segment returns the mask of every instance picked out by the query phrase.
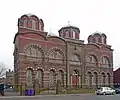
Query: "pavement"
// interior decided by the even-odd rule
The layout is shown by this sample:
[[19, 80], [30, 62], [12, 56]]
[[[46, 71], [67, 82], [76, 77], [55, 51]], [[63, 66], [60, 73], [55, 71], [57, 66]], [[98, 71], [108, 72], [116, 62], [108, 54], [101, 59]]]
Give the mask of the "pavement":
[[60, 94], [62, 95], [44, 95], [30, 96], [6, 96], [0, 97], [0, 100], [120, 100], [120, 94], [112, 95], [104, 95], [106, 96], [102, 95], [88, 94], [66, 94], [68, 95], [64, 94]]
[[7, 96], [20, 96], [20, 93], [19, 92], [15, 92], [13, 88], [9, 88], [4, 90], [4, 95]]
[[[20, 96], [19, 92], [14, 92], [14, 89], [8, 88], [10, 89], [5, 90], [5, 96], [0, 96], [0, 100], [120, 100], [120, 94], [110, 95], [104, 95], [106, 96], [102, 95], [90, 94], [67, 94], [53, 95], [46, 95], [44, 94], [48, 94], [48, 92], [38, 95], [32, 96]], [[49, 91], [49, 93], [52, 92], [55, 92], [53, 91]]]

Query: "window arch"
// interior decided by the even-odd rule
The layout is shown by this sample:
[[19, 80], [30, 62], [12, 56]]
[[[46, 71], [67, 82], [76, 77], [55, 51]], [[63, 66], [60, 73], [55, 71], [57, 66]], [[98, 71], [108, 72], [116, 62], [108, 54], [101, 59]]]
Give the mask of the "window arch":
[[86, 58], [86, 62], [88, 63], [95, 64], [97, 66], [98, 65], [98, 61], [96, 56], [92, 55], [88, 55]]
[[101, 58], [101, 63], [107, 67], [110, 67], [110, 62], [108, 57], [104, 56]]
[[64, 63], [64, 54], [62, 50], [58, 48], [51, 48], [48, 52], [49, 62], [60, 63]]
[[41, 48], [37, 45], [28, 45], [24, 50], [26, 57], [27, 60], [35, 61], [39, 61], [39, 62], [43, 61], [44, 53], [42, 49], [43, 48]]

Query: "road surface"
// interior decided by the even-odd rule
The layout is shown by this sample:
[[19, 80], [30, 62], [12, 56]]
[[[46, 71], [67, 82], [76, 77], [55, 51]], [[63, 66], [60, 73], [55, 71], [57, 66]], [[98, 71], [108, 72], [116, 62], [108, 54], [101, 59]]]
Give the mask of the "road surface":
[[69, 95], [70, 94], [66, 95], [46, 95], [32, 96], [5, 96], [7, 97], [3, 96], [5, 97], [0, 97], [0, 100], [120, 100], [120, 94], [112, 95], [104, 95], [106, 96], [102, 95], [88, 94], [75, 94]]

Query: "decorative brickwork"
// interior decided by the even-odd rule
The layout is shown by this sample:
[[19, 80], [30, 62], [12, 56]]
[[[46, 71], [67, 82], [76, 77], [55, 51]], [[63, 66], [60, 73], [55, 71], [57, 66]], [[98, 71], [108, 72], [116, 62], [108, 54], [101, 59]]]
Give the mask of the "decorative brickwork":
[[56, 85], [57, 80], [61, 80], [61, 85], [69, 85], [73, 86], [75, 85], [81, 87], [84, 85], [88, 87], [92, 87], [102, 85], [108, 85], [112, 84], [113, 80], [113, 50], [112, 50], [110, 45], [107, 45], [107, 36], [103, 33], [96, 32], [88, 37], [88, 43], [84, 45], [84, 41], [79, 38], [80, 33], [80, 29], [76, 27], [69, 25], [61, 28], [58, 32], [59, 32], [59, 36], [51, 36], [46, 32], [44, 32], [44, 25], [43, 20], [34, 15], [24, 15], [19, 18], [18, 23], [18, 31], [16, 35], [15, 34], [14, 43], [15, 47], [14, 50], [14, 58], [15, 80], [15, 84], [28, 84], [28, 86], [33, 86], [37, 81], [37, 85], [38, 83], [40, 87], [48, 87], [54, 88]]

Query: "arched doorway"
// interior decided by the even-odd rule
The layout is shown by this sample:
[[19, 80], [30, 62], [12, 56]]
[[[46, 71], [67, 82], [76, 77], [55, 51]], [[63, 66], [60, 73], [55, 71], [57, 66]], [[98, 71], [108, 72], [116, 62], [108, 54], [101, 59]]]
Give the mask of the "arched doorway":
[[79, 74], [78, 70], [74, 70], [72, 74], [72, 86], [75, 86], [79, 85]]

